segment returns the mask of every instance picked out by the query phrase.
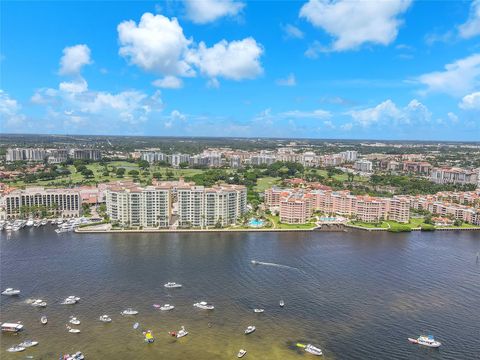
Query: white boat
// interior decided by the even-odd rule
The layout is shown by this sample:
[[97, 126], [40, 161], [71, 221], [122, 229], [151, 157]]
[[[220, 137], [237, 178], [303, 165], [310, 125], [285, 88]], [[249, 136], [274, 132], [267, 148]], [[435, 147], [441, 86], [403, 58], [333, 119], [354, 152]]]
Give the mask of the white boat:
[[251, 260], [251, 262], [253, 265], [257, 265], [259, 263], [257, 261], [253, 260]]
[[124, 315], [137, 315], [138, 313], [139, 312], [131, 308], [129, 308], [127, 309], [122, 311], [121, 314]]
[[285, 303], [284, 304], [284, 300], [280, 300], [279, 305], [280, 307], [284, 307]]
[[185, 329], [183, 325], [180, 330], [177, 332], [176, 337], [179, 338], [183, 337], [187, 335], [188, 335], [188, 333]]
[[34, 225], [34, 223], [33, 219], [29, 219], [26, 223], [26, 226], [30, 227]]
[[103, 315], [99, 317], [99, 320], [106, 323], [110, 322], [113, 320], [107, 315]]
[[256, 327], [251, 325], [252, 326], [248, 326], [245, 330], [246, 331], [244, 331], [246, 335], [247, 335], [254, 332], [256, 329]]
[[1, 293], [2, 295], [13, 296], [21, 294], [19, 289], [7, 288]]
[[68, 298], [64, 300], [61, 304], [66, 305], [72, 305], [77, 303], [78, 302], [74, 299], [72, 299]]
[[166, 282], [168, 283], [164, 284], [164, 287], [169, 288], [181, 288], [182, 286], [183, 285], [173, 282]]
[[166, 311], [173, 310], [174, 308], [174, 306], [170, 304], [166, 304], [160, 307], [161, 312], [162, 311]]
[[35, 227], [39, 227], [41, 225], [41, 221], [40, 220], [36, 220], [36, 222], [35, 220], [33, 226]]
[[242, 358], [245, 354], [246, 356], [247, 351], [243, 349], [240, 349], [238, 353], [237, 354], [237, 358]]
[[1, 325], [1, 331], [4, 332], [18, 332], [22, 330], [24, 326], [22, 324], [18, 323], [4, 323], [2, 324]]
[[208, 303], [204, 301], [199, 302], [195, 303], [194, 302], [193, 306], [204, 310], [213, 310], [214, 308], [214, 306], [213, 305]]
[[68, 296], [67, 299], [68, 299], [75, 300], [73, 301], [79, 302], [81, 298], [76, 296]]
[[12, 229], [13, 228], [11, 224], [6, 224], [4, 228], [6, 231], [11, 231]]
[[69, 354], [63, 355], [62, 360], [83, 360], [85, 359], [84, 355], [80, 352], [78, 352], [72, 355]]
[[309, 353], [314, 355], [319, 356], [323, 355], [322, 351], [321, 349], [316, 347], [311, 344], [307, 344], [305, 348], [305, 351]]
[[80, 320], [73, 316], [71, 316], [69, 322], [70, 323], [74, 325], [79, 325], [81, 323]]
[[42, 220], [40, 224], [43, 226], [47, 225], [48, 221], [45, 219], [43, 220]]
[[256, 313], [263, 313], [264, 311], [264, 309], [259, 308], [255, 308], [254, 311]]
[[41, 299], [38, 299], [34, 300], [31, 304], [32, 306], [37, 307], [46, 307], [47, 305], [47, 303]]
[[37, 341], [30, 340], [26, 340], [24, 341], [18, 345], [25, 348], [27, 348], [32, 347], [38, 345], [39, 342]]
[[47, 317], [45, 315], [41, 317], [40, 322], [44, 325], [46, 325], [48, 321]]
[[19, 345], [15, 345], [7, 349], [8, 352], [20, 352], [25, 350], [25, 347], [23, 347]]
[[66, 326], [67, 328], [69, 333], [79, 333], [81, 332], [80, 329], [76, 329], [71, 327], [67, 325]]
[[409, 338], [408, 339], [409, 342], [416, 344], [434, 348], [437, 348], [441, 346], [440, 342], [435, 340], [433, 336], [434, 335], [420, 335], [417, 339]]

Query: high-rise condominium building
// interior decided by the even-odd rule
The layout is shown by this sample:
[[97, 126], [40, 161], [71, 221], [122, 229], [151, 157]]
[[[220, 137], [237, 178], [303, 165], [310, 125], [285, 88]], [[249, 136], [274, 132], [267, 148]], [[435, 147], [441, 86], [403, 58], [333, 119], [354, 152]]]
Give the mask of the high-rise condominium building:
[[47, 154], [45, 149], [39, 148], [8, 148], [6, 154], [6, 162], [21, 161], [34, 161], [39, 162], [44, 160]]

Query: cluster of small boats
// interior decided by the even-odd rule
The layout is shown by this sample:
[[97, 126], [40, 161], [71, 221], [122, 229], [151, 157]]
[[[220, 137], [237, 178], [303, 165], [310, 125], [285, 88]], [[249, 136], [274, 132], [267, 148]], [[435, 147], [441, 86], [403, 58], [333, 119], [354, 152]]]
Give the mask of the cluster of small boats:
[[25, 227], [37, 227], [44, 226], [50, 223], [52, 225], [56, 225], [59, 227], [55, 230], [57, 233], [61, 233], [73, 231], [75, 228], [83, 224], [87, 224], [92, 221], [84, 217], [74, 218], [65, 219], [61, 218], [53, 219], [36, 219], [30, 218], [26, 220], [22, 219], [10, 220], [11, 221], [4, 220], [0, 220], [0, 230], [6, 230], [6, 232], [17, 231]]
[[[441, 346], [440, 342], [434, 339], [433, 335], [421, 335], [417, 338], [408, 338], [408, 342], [432, 348], [437, 348]], [[20, 352], [34, 346], [38, 345], [38, 341], [30, 340], [26, 340], [19, 344], [14, 345], [7, 349], [8, 352]], [[320, 348], [312, 344], [305, 344], [297, 343], [296, 346], [303, 349], [307, 353], [317, 356], [322, 356], [323, 352]], [[1, 324], [1, 328], [2, 332], [10, 332], [17, 333], [23, 330], [24, 326], [19, 322], [17, 323], [5, 323]], [[78, 334], [82, 331], [69, 325], [79, 326], [81, 322], [77, 317], [71, 315], [66, 326], [68, 333]], [[215, 310], [214, 305], [205, 301], [200, 301], [193, 304], [194, 307], [203, 310]], [[68, 354], [64, 355], [61, 360], [83, 360], [84, 356], [80, 351], [72, 355]], [[183, 325], [180, 330], [168, 332], [172, 336], [178, 338], [188, 335], [188, 332]], [[72, 295], [65, 298], [61, 304], [70, 305], [78, 303], [80, 298]], [[21, 293], [19, 289], [7, 288], [0, 294], [8, 296], [17, 296]], [[176, 307], [171, 304], [163, 304], [165, 305], [154, 304], [153, 307], [162, 311], [168, 311], [172, 310]], [[36, 307], [47, 307], [47, 302], [41, 299], [31, 299], [30, 304]], [[140, 312], [132, 308], [127, 308], [121, 312], [121, 315], [128, 316], [134, 316]], [[154, 342], [153, 333], [149, 330], [144, 333], [146, 342], [150, 343]], [[257, 331], [255, 325], [249, 325], [244, 331], [245, 336]], [[109, 315], [105, 314], [99, 317], [99, 321], [106, 323], [112, 322], [112, 318]], [[183, 285], [173, 282], [169, 282], [163, 285], [167, 288], [181, 288]], [[245, 349], [240, 349], [237, 354], [238, 359], [244, 357], [247, 352]], [[252, 312], [260, 314], [266, 311], [262, 308], [254, 308]], [[47, 317], [43, 315], [40, 320], [42, 324], [46, 325], [48, 321]], [[279, 300], [279, 306], [283, 308], [285, 304], [284, 300]], [[138, 328], [139, 324], [135, 322], [134, 329]]]

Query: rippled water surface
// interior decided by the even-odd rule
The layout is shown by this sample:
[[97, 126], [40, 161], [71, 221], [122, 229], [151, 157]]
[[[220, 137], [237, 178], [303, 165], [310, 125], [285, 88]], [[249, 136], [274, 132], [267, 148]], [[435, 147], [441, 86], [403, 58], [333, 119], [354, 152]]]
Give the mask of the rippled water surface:
[[[311, 343], [323, 348], [326, 359], [480, 359], [480, 264], [476, 263], [476, 255], [480, 248], [480, 232], [448, 232], [399, 234], [356, 232], [338, 233], [114, 234], [56, 234], [51, 227], [23, 229], [9, 236], [4, 231], [0, 236], [0, 288], [13, 287], [23, 290], [19, 298], [2, 296], [0, 321], [22, 321], [26, 329], [21, 335], [1, 334], [0, 359], [58, 359], [60, 354], [81, 350], [88, 359], [233, 359], [240, 348], [247, 349], [246, 359], [306, 359], [314, 357], [294, 348], [296, 342]], [[424, 331], [431, 332], [444, 344], [440, 350], [425, 349], [408, 343], [407, 339]], [[7, 348], [28, 338], [40, 341], [38, 346], [16, 354], [6, 353]], [[65, 325], [72, 314], [81, 319], [80, 334], [68, 334]], [[197, 310], [191, 305], [201, 299], [215, 304], [215, 311]], [[184, 324], [190, 335], [177, 340], [168, 335], [168, 331], [179, 329]], [[32, 298], [41, 298], [49, 302], [46, 309], [33, 308], [25, 302]], [[142, 329], [151, 329], [156, 339], [154, 344], [143, 343]], [[173, 303], [176, 308], [168, 313], [155, 310], [151, 305]], [[77, 305], [60, 305], [61, 300], [70, 295], [82, 297]], [[129, 306], [140, 311], [136, 317], [123, 317], [119, 313]], [[169, 281], [182, 283], [184, 288], [167, 290], [162, 285]], [[97, 318], [104, 313], [111, 315], [113, 322], [109, 324], [100, 323]], [[242, 333], [248, 325], [255, 325], [258, 331], [247, 336]], [[45, 327], [38, 321], [44, 313], [50, 321]], [[282, 266], [250, 264], [253, 259]], [[253, 314], [254, 307], [264, 307], [265, 314]], [[278, 306], [280, 298], [286, 301], [283, 309]], [[131, 326], [136, 322], [141, 323], [137, 331]]]

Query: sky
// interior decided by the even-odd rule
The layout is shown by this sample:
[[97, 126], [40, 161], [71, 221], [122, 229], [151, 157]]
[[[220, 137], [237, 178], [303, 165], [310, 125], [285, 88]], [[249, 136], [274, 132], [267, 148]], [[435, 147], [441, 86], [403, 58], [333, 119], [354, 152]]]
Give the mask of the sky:
[[278, 1], [204, 0], [170, 1], [50, 1], [0, 1], [0, 133], [186, 136], [278, 137], [293, 138], [480, 141], [480, 1], [422, 1], [400, 0], [367, 1], [335, 0]]

